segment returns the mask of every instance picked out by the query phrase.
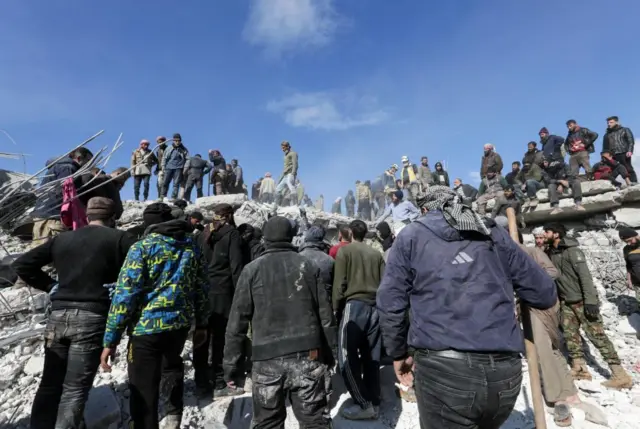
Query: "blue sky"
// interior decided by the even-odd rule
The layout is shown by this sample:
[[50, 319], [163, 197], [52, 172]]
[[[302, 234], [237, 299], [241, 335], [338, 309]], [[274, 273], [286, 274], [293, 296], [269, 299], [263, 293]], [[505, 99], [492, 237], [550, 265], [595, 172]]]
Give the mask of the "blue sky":
[[[131, 152], [141, 139], [180, 132], [191, 153], [220, 149], [228, 160], [238, 158], [251, 182], [268, 171], [278, 174], [283, 166], [279, 142], [288, 139], [300, 157], [300, 177], [313, 200], [323, 192], [326, 206], [360, 179], [371, 179], [406, 154], [417, 162], [422, 154], [432, 161], [446, 159], [450, 175], [474, 183], [484, 143], [494, 143], [506, 162], [521, 158], [529, 140], [538, 140], [537, 131], [544, 125], [553, 133], [566, 135], [565, 120], [572, 118], [603, 135], [606, 117], [615, 114], [640, 136], [640, 119], [638, 115], [640, 51], [637, 47], [640, 1], [569, 0], [559, 1], [461, 0], [438, 2], [415, 0], [193, 0], [179, 4], [169, 0], [92, 2], [80, 0], [56, 1], [3, 2], [0, 14], [0, 127], [11, 133], [17, 146], [0, 134], [0, 151], [29, 153], [27, 169], [33, 173], [43, 166], [46, 159], [70, 148], [102, 128], [107, 132], [89, 147], [95, 149], [114, 142], [121, 131], [127, 144], [108, 166], [127, 165]], [[22, 170], [21, 161], [0, 160], [0, 167]], [[124, 196], [133, 195], [129, 184]]]

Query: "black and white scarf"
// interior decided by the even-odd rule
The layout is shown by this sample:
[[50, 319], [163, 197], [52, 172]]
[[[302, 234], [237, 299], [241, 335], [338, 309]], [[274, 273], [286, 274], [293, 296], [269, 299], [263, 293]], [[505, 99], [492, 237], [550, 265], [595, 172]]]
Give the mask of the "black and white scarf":
[[426, 189], [423, 198], [418, 199], [418, 205], [429, 210], [438, 210], [442, 212], [446, 221], [450, 226], [459, 231], [475, 231], [485, 235], [490, 235], [490, 230], [484, 223], [481, 217], [471, 208], [463, 204], [461, 196], [451, 189], [445, 186], [431, 186]]

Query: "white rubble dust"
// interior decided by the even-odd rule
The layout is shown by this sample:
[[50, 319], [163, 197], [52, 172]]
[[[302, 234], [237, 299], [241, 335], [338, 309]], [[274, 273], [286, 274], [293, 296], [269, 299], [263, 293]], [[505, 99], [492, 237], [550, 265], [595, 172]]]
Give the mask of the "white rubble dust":
[[[606, 416], [609, 427], [617, 429], [632, 429], [640, 427], [640, 379], [639, 350], [640, 314], [632, 313], [637, 308], [632, 293], [625, 288], [621, 245], [613, 230], [599, 231], [583, 231], [576, 234], [586, 255], [601, 297], [603, 319], [607, 333], [617, 349], [624, 367], [632, 374], [635, 384], [632, 390], [620, 391], [607, 390], [600, 385], [608, 374], [608, 368], [593, 345], [586, 341], [587, 358], [594, 380], [578, 382], [582, 399], [600, 407]], [[34, 290], [8, 288], [0, 291], [4, 298], [0, 303], [0, 428], [28, 429], [30, 410], [40, 380], [44, 355], [42, 333], [45, 321], [41, 310], [47, 301], [47, 294]], [[98, 373], [84, 413], [88, 429], [126, 429], [129, 418], [129, 394], [125, 356], [126, 337], [118, 349], [118, 358], [111, 373]], [[251, 395], [247, 393], [240, 397], [219, 399], [208, 403], [199, 403], [194, 394], [194, 390], [191, 342], [187, 342], [183, 354], [185, 358], [185, 407], [181, 428], [210, 428], [249, 429], [252, 412]], [[402, 402], [396, 394], [392, 368], [385, 366], [382, 370], [382, 401], [380, 419], [372, 422], [351, 422], [340, 417], [339, 411], [350, 399], [339, 376], [334, 374], [332, 413], [335, 429], [414, 429], [420, 426], [416, 404]], [[502, 429], [534, 429], [530, 389], [526, 364], [523, 360], [524, 381], [521, 394], [514, 410]], [[242, 203], [235, 217], [261, 227], [272, 207], [247, 201]], [[307, 213], [311, 223], [317, 219], [334, 232], [338, 223], [351, 221], [344, 216], [333, 215], [308, 208]], [[20, 253], [26, 251], [27, 245], [1, 232], [0, 239], [8, 253]], [[125, 203], [127, 224], [139, 223], [143, 204]], [[586, 421], [584, 412], [573, 408], [574, 428], [586, 429], [602, 427]], [[278, 214], [300, 219], [297, 207], [278, 209]], [[292, 429], [299, 427], [289, 408], [285, 428]], [[547, 409], [547, 426], [551, 429], [558, 427], [553, 423], [551, 409]], [[11, 315], [2, 301], [6, 301], [16, 313]], [[207, 210], [211, 209], [211, 198], [206, 198]], [[189, 206], [186, 211], [197, 210], [198, 206]], [[525, 241], [532, 242], [532, 236], [525, 236]]]

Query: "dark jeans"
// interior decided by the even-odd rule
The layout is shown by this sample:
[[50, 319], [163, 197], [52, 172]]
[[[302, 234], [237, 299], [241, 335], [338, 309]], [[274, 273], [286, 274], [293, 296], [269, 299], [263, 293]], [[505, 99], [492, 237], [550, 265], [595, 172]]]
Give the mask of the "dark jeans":
[[[215, 390], [223, 389], [226, 385], [222, 363], [225, 343], [225, 335], [228, 318], [219, 313], [212, 313], [209, 319], [207, 342], [193, 351], [193, 363], [195, 372], [194, 377], [197, 387], [208, 387], [212, 385]], [[211, 369], [210, 371], [208, 363], [210, 355], [211, 357]]]
[[183, 169], [167, 169], [165, 172], [163, 191], [163, 197], [167, 196], [169, 188], [169, 186], [173, 180], [172, 198], [175, 199], [178, 197], [178, 192], [183, 180]]
[[127, 356], [130, 394], [130, 402], [131, 418], [136, 429], [159, 429], [158, 410], [161, 378], [165, 378], [163, 385], [167, 391], [163, 396], [168, 398], [168, 403], [165, 409], [167, 415], [181, 415], [183, 410], [184, 368], [181, 354], [188, 335], [188, 329], [184, 329], [155, 334], [130, 337]]
[[106, 316], [78, 309], [52, 310], [45, 332], [45, 357], [42, 378], [32, 406], [30, 427], [34, 429], [56, 429], [77, 428], [82, 425], [85, 404], [99, 366], [102, 349], [102, 340], [106, 323]]
[[371, 219], [371, 209], [372, 211], [371, 202], [368, 200], [362, 200], [358, 201], [358, 215], [359, 213], [361, 219], [366, 221], [370, 221]]
[[536, 198], [536, 194], [538, 190], [543, 189], [543, 182], [539, 182], [533, 179], [530, 179], [526, 181], [526, 187], [527, 197], [530, 198]]
[[615, 154], [613, 158], [620, 163], [623, 164], [627, 171], [631, 182], [636, 183], [638, 182], [637, 175], [634, 168], [632, 164], [632, 158], [628, 158], [625, 153], [621, 154]]
[[338, 358], [340, 371], [349, 392], [355, 403], [364, 408], [370, 405], [378, 406], [380, 402], [380, 359], [382, 345], [378, 313], [376, 308], [360, 301], [350, 300], [346, 304], [340, 325]]
[[451, 352], [465, 357], [460, 359], [441, 356], [437, 353], [448, 353], [452, 351], [438, 352], [431, 352], [427, 350], [416, 350], [414, 354], [415, 370], [415, 388], [420, 418], [420, 429], [498, 429], [506, 421], [513, 409], [520, 392], [522, 379], [522, 363], [520, 358], [513, 354], [488, 354]]
[[355, 206], [348, 205], [346, 206], [347, 216], [350, 217], [354, 217], [355, 210]]
[[151, 175], [146, 175], [142, 176], [134, 176], [134, 196], [135, 200], [139, 200], [141, 183], [144, 183], [143, 192], [143, 196], [144, 200], [148, 199], [149, 195], [150, 179]]
[[[575, 202], [578, 203], [582, 201], [582, 197], [581, 182], [573, 178], [569, 177], [567, 181], [572, 190], [572, 196]], [[548, 186], [550, 205], [553, 207], [557, 206], [559, 202], [559, 198], [557, 190], [558, 185], [557, 181], [552, 181]]]
[[330, 415], [326, 412], [329, 387], [328, 369], [326, 365], [317, 361], [309, 360], [308, 353], [300, 353], [299, 356], [254, 362], [252, 375], [253, 389], [252, 397], [253, 405], [253, 414], [252, 429], [284, 429], [284, 424], [286, 417], [286, 398], [291, 404], [293, 413], [298, 421], [300, 428], [309, 429], [328, 429], [332, 427]]
[[189, 175], [186, 182], [185, 189], [184, 198], [189, 202], [191, 198], [191, 192], [195, 184], [197, 198], [201, 198], [204, 196], [203, 191], [203, 177], [196, 177]]

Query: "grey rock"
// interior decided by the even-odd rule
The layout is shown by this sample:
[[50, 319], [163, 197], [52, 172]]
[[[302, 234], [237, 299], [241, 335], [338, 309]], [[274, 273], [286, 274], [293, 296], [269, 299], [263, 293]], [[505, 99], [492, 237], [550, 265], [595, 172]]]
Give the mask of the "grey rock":
[[118, 401], [112, 389], [106, 385], [102, 385], [91, 390], [85, 407], [84, 417], [87, 429], [106, 429], [115, 424], [119, 424], [121, 419], [121, 414]]
[[623, 198], [623, 202], [628, 203], [639, 202], [640, 200], [640, 185], [634, 185], [636, 186], [631, 186], [624, 189], [620, 191], [621, 194]]
[[44, 356], [32, 356], [25, 365], [23, 370], [25, 374], [33, 376], [40, 374], [42, 372], [44, 364]]
[[239, 208], [244, 203], [248, 200], [247, 196], [244, 194], [229, 194], [225, 195], [204, 197], [196, 199], [195, 205], [198, 209], [205, 210], [213, 210], [217, 205], [222, 204], [229, 204], [235, 209]]
[[635, 204], [628, 206], [626, 205], [613, 211], [613, 214], [616, 220], [616, 221], [624, 223], [633, 228], [640, 228], [640, 204]]

